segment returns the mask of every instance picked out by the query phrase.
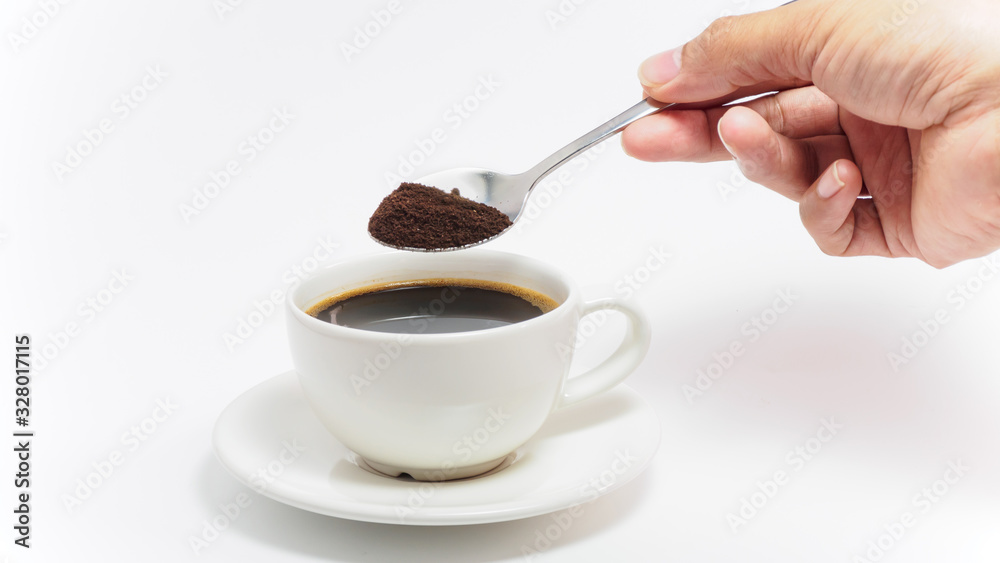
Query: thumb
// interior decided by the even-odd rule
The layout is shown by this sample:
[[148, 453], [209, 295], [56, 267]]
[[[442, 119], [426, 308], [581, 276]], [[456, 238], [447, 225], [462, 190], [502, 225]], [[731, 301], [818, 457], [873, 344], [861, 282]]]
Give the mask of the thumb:
[[812, 83], [812, 71], [820, 47], [824, 43], [821, 12], [825, 10], [826, 2], [804, 0], [767, 11], [717, 19], [703, 32], [684, 46], [654, 55], [641, 64], [638, 77], [649, 95], [661, 101], [684, 103], [726, 98], [735, 93], [742, 96], [800, 86]]

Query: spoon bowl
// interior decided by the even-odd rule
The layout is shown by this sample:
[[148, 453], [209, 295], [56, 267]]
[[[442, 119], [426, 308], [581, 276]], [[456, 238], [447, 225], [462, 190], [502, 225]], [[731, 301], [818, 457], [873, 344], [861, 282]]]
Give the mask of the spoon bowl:
[[[647, 98], [572, 142], [530, 169], [520, 174], [506, 174], [482, 168], [461, 168], [445, 170], [422, 177], [415, 182], [449, 192], [456, 188], [462, 197], [491, 206], [508, 216], [513, 224], [522, 213], [531, 191], [549, 174], [596, 144], [619, 132], [634, 121], [668, 108], [674, 105]], [[510, 227], [482, 240], [462, 246], [432, 249], [397, 246], [375, 239], [378, 243], [395, 248], [413, 251], [450, 251], [472, 247], [492, 240], [510, 228]]]
[[512, 222], [516, 220], [526, 200], [532, 186], [525, 186], [524, 174], [509, 175], [482, 168], [457, 168], [442, 171], [420, 178], [417, 183], [438, 188], [447, 191], [457, 188], [462, 197], [494, 207], [509, 217]]

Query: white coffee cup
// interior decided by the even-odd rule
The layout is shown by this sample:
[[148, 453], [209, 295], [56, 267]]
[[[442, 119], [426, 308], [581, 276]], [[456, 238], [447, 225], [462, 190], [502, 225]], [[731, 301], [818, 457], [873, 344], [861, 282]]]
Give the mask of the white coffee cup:
[[[307, 402], [331, 434], [379, 472], [394, 476], [406, 472], [416, 479], [434, 481], [467, 477], [491, 470], [534, 435], [553, 411], [602, 393], [624, 380], [641, 362], [651, 341], [649, 323], [641, 312], [617, 299], [605, 299], [583, 303], [579, 289], [564, 275], [540, 260], [507, 253], [475, 249], [456, 252], [424, 253], [396, 252], [357, 257], [322, 269], [290, 291], [287, 307], [287, 328], [292, 357]], [[309, 315], [306, 311], [334, 296], [362, 287], [425, 279], [475, 279], [514, 285], [544, 294], [558, 302], [558, 306], [540, 316], [509, 325], [477, 331], [436, 334], [394, 334], [340, 326]], [[578, 326], [583, 316], [610, 309], [622, 312], [627, 320], [624, 341], [603, 363], [582, 374], [568, 378]]]

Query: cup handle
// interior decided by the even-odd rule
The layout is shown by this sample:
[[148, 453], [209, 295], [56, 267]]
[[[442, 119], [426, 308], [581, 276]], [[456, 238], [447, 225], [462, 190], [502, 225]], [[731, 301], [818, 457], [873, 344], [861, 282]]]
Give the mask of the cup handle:
[[620, 383], [639, 366], [649, 348], [651, 333], [649, 322], [643, 313], [617, 299], [608, 298], [584, 303], [581, 319], [602, 310], [612, 310], [621, 312], [626, 316], [627, 324], [625, 336], [621, 344], [610, 356], [597, 366], [579, 375], [569, 378], [566, 382], [556, 408], [561, 408], [587, 399], [609, 390]]

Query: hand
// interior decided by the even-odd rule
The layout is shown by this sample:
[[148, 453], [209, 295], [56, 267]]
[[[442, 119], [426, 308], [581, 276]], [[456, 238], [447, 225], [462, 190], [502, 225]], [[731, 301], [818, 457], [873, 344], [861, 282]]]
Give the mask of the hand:
[[[623, 147], [632, 157], [653, 161], [681, 160], [702, 162], [734, 158], [747, 178], [799, 202], [802, 222], [822, 251], [832, 255], [914, 256], [938, 268], [1000, 249], [1000, 39], [994, 28], [1000, 17], [1000, 1], [983, 0], [802, 0], [767, 12], [720, 19], [684, 47], [655, 55], [642, 64], [639, 75], [646, 94], [664, 102], [698, 103], [707, 110], [669, 110], [633, 123], [622, 135]], [[718, 107], [727, 100], [778, 91], [733, 107]]]

